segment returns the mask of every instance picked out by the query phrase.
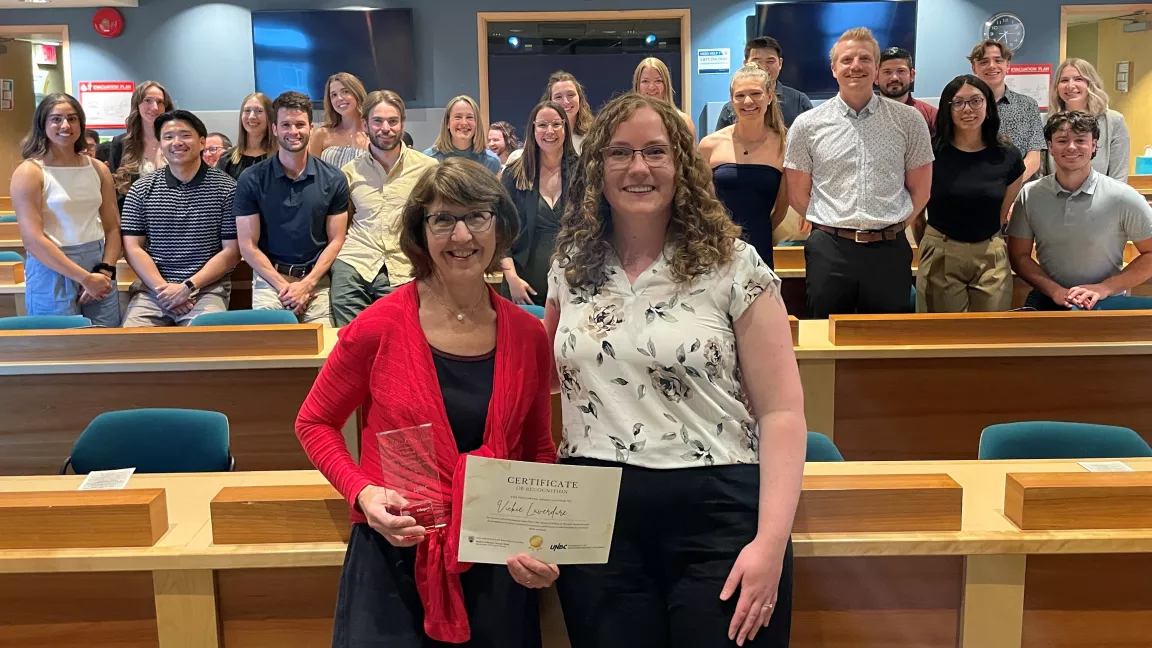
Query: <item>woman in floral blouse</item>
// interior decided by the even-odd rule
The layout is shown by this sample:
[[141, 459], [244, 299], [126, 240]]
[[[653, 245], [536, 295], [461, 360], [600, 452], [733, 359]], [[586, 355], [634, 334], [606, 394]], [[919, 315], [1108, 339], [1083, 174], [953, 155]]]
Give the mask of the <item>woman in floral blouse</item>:
[[571, 202], [562, 220], [549, 285], [545, 322], [551, 336], [563, 395], [564, 436], [559, 456], [568, 464], [622, 466], [623, 476], [609, 564], [566, 567], [557, 583], [573, 648], [708, 648], [732, 645], [788, 646], [791, 600], [791, 554], [789, 537], [799, 493], [805, 450], [803, 397], [779, 281], [752, 247], [738, 240], [741, 232], [715, 197], [708, 166], [697, 153], [687, 127], [672, 107], [661, 101], [629, 93], [608, 103], [594, 122], [569, 193]]

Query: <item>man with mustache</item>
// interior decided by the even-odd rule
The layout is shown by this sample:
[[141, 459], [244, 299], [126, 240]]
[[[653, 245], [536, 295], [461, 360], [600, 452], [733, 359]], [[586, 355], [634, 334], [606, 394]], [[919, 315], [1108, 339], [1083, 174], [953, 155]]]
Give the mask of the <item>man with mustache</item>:
[[838, 83], [840, 93], [820, 106], [799, 116], [789, 132], [784, 164], [790, 204], [801, 215], [802, 227], [811, 222], [812, 231], [805, 247], [807, 296], [811, 316], [822, 319], [836, 313], [897, 313], [910, 311], [912, 251], [904, 230], [926, 206], [930, 195], [933, 155], [929, 132], [920, 113], [906, 105], [883, 99], [873, 93], [881, 50], [869, 29], [861, 27], [846, 31], [831, 49], [831, 70]]
[[[1089, 310], [1108, 297], [1122, 294], [1152, 278], [1152, 209], [1138, 191], [1127, 184], [1093, 170], [1092, 160], [1097, 151], [1100, 132], [1097, 118], [1085, 112], [1073, 111], [1053, 115], [1045, 125], [1044, 135], [1056, 169], [1055, 173], [1024, 186], [1017, 198], [1007, 230], [1009, 258], [1013, 271], [1033, 287], [1024, 305], [1039, 310], [1064, 310], [1074, 307]], [[1124, 249], [1130, 239], [1141, 254], [1124, 267]], [[1031, 258], [1035, 243], [1037, 259]]]
[[910, 93], [917, 73], [913, 67], [911, 54], [905, 49], [898, 47], [891, 47], [881, 52], [878, 85], [881, 94], [888, 98], [915, 108], [924, 118], [927, 123], [930, 134], [934, 136], [937, 109], [927, 103], [914, 99]]
[[254, 271], [252, 303], [254, 309], [290, 309], [301, 322], [330, 324], [329, 294], [330, 284], [328, 273], [345, 239], [347, 230], [348, 182], [340, 170], [309, 154], [307, 148], [312, 128], [312, 103], [308, 95], [288, 90], [273, 102], [273, 133], [279, 145], [277, 154], [246, 169], [239, 177], [233, 209], [241, 254]]
[[404, 145], [405, 102], [395, 92], [385, 90], [369, 93], [362, 108], [363, 127], [369, 138], [369, 149], [342, 167], [350, 188], [349, 215], [351, 222], [346, 241], [332, 267], [331, 307], [333, 324], [338, 327], [346, 325], [368, 306], [412, 278], [412, 265], [400, 248], [401, 219], [404, 206], [414, 186], [427, 169], [437, 164], [437, 160]]

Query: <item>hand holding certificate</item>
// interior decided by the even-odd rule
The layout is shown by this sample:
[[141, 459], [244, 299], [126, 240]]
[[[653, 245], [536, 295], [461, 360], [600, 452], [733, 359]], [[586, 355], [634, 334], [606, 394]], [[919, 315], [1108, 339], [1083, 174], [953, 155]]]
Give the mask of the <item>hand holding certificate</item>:
[[519, 462], [468, 456], [463, 497], [459, 561], [502, 565], [511, 557], [524, 553], [541, 562], [555, 564], [602, 564], [607, 562], [610, 550], [621, 477], [621, 469]]

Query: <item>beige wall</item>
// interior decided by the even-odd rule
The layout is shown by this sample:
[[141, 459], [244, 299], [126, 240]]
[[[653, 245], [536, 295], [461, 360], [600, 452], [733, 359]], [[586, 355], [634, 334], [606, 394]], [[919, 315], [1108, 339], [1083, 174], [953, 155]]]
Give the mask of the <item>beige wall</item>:
[[14, 80], [14, 110], [0, 112], [0, 196], [10, 196], [10, 180], [15, 168], [21, 163], [19, 143], [27, 132], [36, 105], [33, 86], [31, 44], [23, 41], [10, 41], [5, 43], [7, 51], [0, 55], [0, 78], [10, 78]]
[[1067, 30], [1067, 38], [1066, 49], [1068, 58], [1080, 58], [1089, 61], [1093, 66], [1097, 66], [1099, 28], [1097, 23], [1092, 23], [1069, 26]]
[[[1130, 168], [1130, 173], [1134, 172], [1136, 157], [1142, 154], [1146, 146], [1152, 145], [1152, 31], [1125, 33], [1120, 20], [1106, 20], [1099, 23], [1098, 40], [1097, 67], [1111, 100], [1111, 107], [1124, 114], [1131, 136], [1132, 150]], [[1116, 92], [1116, 64], [1121, 61], [1131, 61], [1131, 68], [1128, 93]]]

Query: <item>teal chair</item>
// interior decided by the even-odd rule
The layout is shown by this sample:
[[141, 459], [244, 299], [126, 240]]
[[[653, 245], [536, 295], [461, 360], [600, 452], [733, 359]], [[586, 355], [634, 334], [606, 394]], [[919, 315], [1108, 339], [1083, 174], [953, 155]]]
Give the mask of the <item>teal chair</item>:
[[1095, 305], [1094, 310], [1152, 310], [1152, 297], [1118, 295], [1102, 300]]
[[191, 321], [190, 326], [230, 326], [263, 325], [296, 324], [300, 323], [292, 312], [285, 310], [233, 310], [223, 312], [202, 314]]
[[17, 252], [10, 250], [0, 251], [0, 262], [23, 262], [24, 258]]
[[915, 286], [916, 285], [912, 285], [910, 291], [910, 312], [915, 313], [917, 312], [917, 290]]
[[1095, 424], [1063, 422], [1036, 421], [992, 425], [984, 429], [980, 437], [978, 459], [1064, 459], [1152, 457], [1152, 448], [1135, 432], [1129, 428]]
[[805, 244], [805, 240], [790, 240], [786, 241], [782, 241], [776, 244], [776, 246], [781, 247], [789, 247], [798, 246], [803, 247]]
[[809, 431], [807, 434], [806, 462], [843, 462], [844, 459], [841, 453], [830, 438], [823, 434]]
[[59, 471], [63, 475], [70, 465], [76, 474], [86, 474], [93, 471], [132, 468], [141, 473], [225, 472], [234, 470], [234, 460], [229, 451], [229, 426], [227, 416], [218, 412], [183, 409], [139, 409], [103, 413], [94, 418], [74, 444], [71, 455]]
[[6, 214], [4, 215], [0, 215], [0, 223], [13, 223], [17, 222], [17, 217], [13, 214]]
[[544, 319], [545, 311], [544, 307], [536, 305], [527, 305], [521, 304], [520, 307], [526, 311], [533, 315], [539, 319]]
[[85, 317], [77, 315], [73, 316], [63, 316], [50, 315], [46, 316], [16, 316], [0, 318], [0, 330], [33, 330], [82, 328], [92, 326], [91, 320]]

